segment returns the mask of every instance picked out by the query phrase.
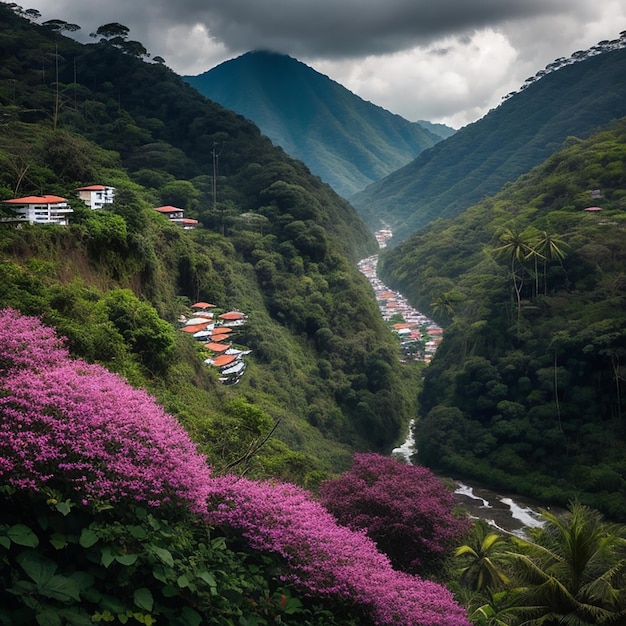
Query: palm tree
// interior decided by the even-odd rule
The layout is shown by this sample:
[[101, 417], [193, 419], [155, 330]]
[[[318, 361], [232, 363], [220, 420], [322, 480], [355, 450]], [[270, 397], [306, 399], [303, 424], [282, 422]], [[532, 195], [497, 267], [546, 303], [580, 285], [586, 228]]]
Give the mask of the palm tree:
[[526, 271], [525, 266], [525, 262], [532, 256], [537, 254], [533, 244], [533, 239], [531, 231], [515, 231], [509, 228], [505, 228], [499, 238], [500, 245], [493, 250], [496, 255], [509, 261], [512, 281], [516, 298], [518, 331], [519, 333], [519, 325], [521, 306], [521, 294], [524, 284], [524, 280]]
[[436, 316], [443, 321], [446, 319], [452, 319], [454, 315], [454, 307], [448, 293], [439, 292], [430, 304], [430, 306], [434, 316]]
[[545, 527], [537, 530], [532, 541], [517, 540], [519, 551], [510, 553], [511, 560], [524, 585], [516, 590], [516, 602], [521, 612], [515, 623], [521, 625], [547, 625], [567, 624], [571, 626], [598, 624], [626, 624], [626, 528], [604, 522], [600, 513], [578, 503], [572, 503], [568, 514], [561, 518], [544, 510]]
[[566, 255], [565, 242], [557, 236], [546, 231], [541, 231], [536, 239], [535, 244], [536, 249], [543, 259], [544, 289], [544, 294], [547, 293], [547, 265], [549, 261], [558, 260], [560, 264]]
[[509, 543], [503, 536], [493, 532], [490, 526], [483, 520], [477, 520], [474, 525], [473, 533], [468, 543], [459, 547], [455, 553], [455, 557], [464, 560], [464, 565], [461, 571], [460, 582], [474, 591], [490, 593], [501, 588], [509, 583], [509, 579], [502, 570], [503, 560]]

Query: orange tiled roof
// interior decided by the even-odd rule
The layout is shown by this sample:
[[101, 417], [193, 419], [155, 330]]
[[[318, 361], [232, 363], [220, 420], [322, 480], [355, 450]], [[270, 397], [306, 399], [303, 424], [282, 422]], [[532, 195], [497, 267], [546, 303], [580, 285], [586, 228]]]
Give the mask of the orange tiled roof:
[[222, 367], [231, 363], [236, 360], [237, 357], [234, 355], [220, 355], [213, 360], [212, 364], [216, 367]]
[[29, 196], [20, 198], [16, 198], [2, 201], [3, 203], [20, 204], [54, 204], [68, 201], [65, 198], [57, 196], [51, 195], [45, 195], [43, 196]]
[[160, 212], [162, 213], [183, 212], [183, 209], [175, 207], [170, 205], [165, 205], [167, 206], [156, 207], [155, 210]]
[[195, 303], [191, 305], [191, 308], [198, 308], [202, 309], [209, 308], [214, 308], [216, 305], [201, 301]]
[[245, 318], [245, 314], [238, 311], [230, 311], [219, 315], [220, 320], [221, 319], [228, 320], [237, 320]]
[[96, 185], [91, 185], [77, 188], [74, 190], [79, 191], [98, 191], [105, 190], [106, 187], [104, 185], [94, 184]]
[[206, 348], [214, 352], [222, 352], [228, 349], [230, 347], [226, 344], [219, 343], [213, 342], [211, 342], [206, 344]]
[[186, 326], [180, 329], [183, 332], [190, 333], [194, 334], [193, 333], [206, 329], [206, 328], [208, 324], [208, 320], [207, 323], [198, 324]]

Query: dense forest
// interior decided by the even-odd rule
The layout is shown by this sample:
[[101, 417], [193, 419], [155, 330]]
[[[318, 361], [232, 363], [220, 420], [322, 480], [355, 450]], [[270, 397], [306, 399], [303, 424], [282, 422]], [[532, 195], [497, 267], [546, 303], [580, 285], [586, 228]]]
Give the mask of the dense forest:
[[454, 219], [437, 221], [382, 256], [379, 267], [386, 281], [406, 294], [419, 307], [445, 326], [444, 340], [426, 373], [415, 432], [419, 461], [457, 476], [470, 477], [499, 488], [510, 488], [554, 505], [577, 499], [621, 521], [626, 515], [624, 358], [626, 354], [624, 211], [626, 207], [626, 121], [620, 120], [586, 140], [570, 138], [566, 147], [498, 194], [470, 208]]
[[[157, 60], [148, 63], [146, 52], [120, 24], [104, 25], [95, 44], [82, 45], [62, 35], [78, 26], [54, 20], [39, 27], [2, 5], [0, 100], [3, 127], [0, 137], [0, 195], [5, 199], [32, 194], [55, 194], [69, 199], [74, 211], [69, 228], [1, 225], [2, 277], [0, 302], [53, 324], [68, 340], [74, 354], [123, 374], [135, 384], [151, 389], [225, 467], [278, 424], [273, 436], [256, 460], [260, 474], [285, 476], [302, 484], [346, 467], [353, 449], [387, 451], [399, 440], [413, 409], [406, 376], [400, 372], [395, 341], [380, 318], [368, 283], [355, 267], [356, 260], [376, 250], [376, 243], [351, 206], [296, 161], [274, 146], [251, 123], [207, 100]], [[250, 318], [236, 341], [252, 351], [250, 366], [236, 391], [224, 390], [204, 364], [196, 342], [175, 332], [178, 316], [197, 300], [206, 300], [225, 310], [238, 307]], [[73, 189], [97, 182], [117, 189], [112, 210], [92, 211], [81, 205]], [[152, 210], [160, 205], [176, 205], [201, 223], [196, 231], [183, 231]]]
[[569, 136], [585, 138], [602, 126], [626, 115], [626, 30], [619, 39], [603, 42], [589, 50], [576, 52], [568, 59], [557, 60], [528, 80], [518, 92], [509, 94], [501, 104], [479, 120], [462, 128], [453, 136], [423, 152], [412, 162], [348, 198], [373, 230], [385, 224], [394, 230], [394, 241], [400, 242], [435, 219], [453, 217], [482, 199], [498, 192], [505, 183], [514, 181], [560, 148]]

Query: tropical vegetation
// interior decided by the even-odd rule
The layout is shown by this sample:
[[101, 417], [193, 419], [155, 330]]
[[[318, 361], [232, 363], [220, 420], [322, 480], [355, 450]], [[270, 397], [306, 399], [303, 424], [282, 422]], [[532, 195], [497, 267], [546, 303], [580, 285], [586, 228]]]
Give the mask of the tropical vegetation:
[[565, 515], [556, 515], [545, 509], [542, 513], [544, 526], [528, 531], [528, 537], [505, 536], [483, 524], [477, 524], [469, 543], [460, 546], [456, 553], [458, 578], [457, 597], [465, 597], [472, 623], [483, 626], [507, 626], [571, 624], [577, 626], [605, 624], [622, 624], [626, 616], [626, 527], [606, 522], [598, 512], [574, 501]]
[[208, 463], [176, 419], [162, 410], [150, 396], [103, 368], [71, 357], [54, 331], [36, 319], [7, 308], [0, 313], [1, 414], [0, 457], [1, 496], [0, 539], [1, 624], [89, 624], [101, 622], [156, 624], [389, 624], [454, 626], [467, 623], [463, 609], [443, 586], [394, 570], [386, 557], [361, 533], [342, 527], [307, 491], [287, 483], [252, 481], [235, 475], [213, 476]]
[[402, 244], [382, 254], [378, 267], [387, 283], [403, 291], [415, 305], [445, 326], [443, 341], [425, 375], [415, 433], [418, 461], [432, 468], [534, 497], [547, 504], [566, 506], [574, 498], [621, 522], [626, 515], [626, 486], [624, 446], [624, 285], [624, 223], [626, 168], [626, 124], [623, 119], [585, 140], [570, 138], [567, 147], [493, 197], [485, 199], [456, 218], [437, 221]]
[[[381, 320], [368, 284], [354, 264], [377, 246], [353, 208], [240, 117], [205, 99], [164, 65], [152, 59], [130, 40], [127, 27], [112, 22], [97, 30], [95, 43], [83, 45], [63, 35], [79, 27], [54, 20], [38, 26], [1, 3], [3, 68], [0, 83], [2, 130], [0, 137], [0, 200], [49, 192], [69, 199], [74, 210], [69, 228], [0, 224], [0, 249], [3, 279], [0, 289], [1, 304], [41, 318], [67, 337], [73, 354], [101, 364], [154, 393], [166, 409], [175, 414], [221, 469], [232, 465], [253, 442], [274, 434], [245, 471], [313, 484], [348, 465], [353, 449], [387, 451], [396, 444], [412, 415], [414, 400], [396, 357], [396, 343]], [[178, 317], [198, 300], [245, 311], [250, 319], [236, 340], [252, 351], [251, 363], [236, 390], [218, 389], [216, 378], [202, 363], [202, 346], [176, 332]], [[76, 198], [76, 187], [99, 182], [115, 187], [115, 201], [109, 210], [91, 211]], [[197, 231], [183, 231], [152, 209], [172, 204], [200, 222]], [[237, 397], [249, 406], [231, 404]], [[257, 410], [264, 418], [249, 419]]]

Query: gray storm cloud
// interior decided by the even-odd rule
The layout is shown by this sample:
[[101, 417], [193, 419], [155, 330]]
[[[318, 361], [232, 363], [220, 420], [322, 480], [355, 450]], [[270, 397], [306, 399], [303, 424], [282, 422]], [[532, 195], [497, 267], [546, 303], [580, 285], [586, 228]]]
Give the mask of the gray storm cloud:
[[503, 22], [556, 13], [567, 9], [573, 3], [562, 0], [526, 0], [522, 2], [503, 0], [355, 0], [318, 0], [314, 2], [307, 0], [229, 0], [225, 2], [189, 0], [175, 3], [161, 1], [152, 4], [161, 18], [203, 24], [211, 35], [230, 49], [239, 50], [266, 48], [318, 57], [348, 57], [395, 52], [417, 45], [425, 45], [445, 35], [462, 33]]
[[39, 9], [43, 19], [61, 19], [81, 25], [81, 30], [73, 36], [84, 42], [92, 42], [88, 35], [107, 22], [119, 22], [129, 27], [131, 39], [141, 41], [152, 55], [165, 57], [167, 65], [180, 74], [199, 74], [226, 60], [250, 50], [265, 49], [293, 56], [316, 68], [364, 98], [412, 120], [425, 119], [447, 123], [455, 128], [475, 120], [499, 103], [502, 96], [521, 85], [524, 80], [557, 58], [591, 46], [603, 39], [614, 39], [626, 26], [626, 7], [623, 0], [424, 0], [106, 0], [31, 0], [23, 7]]
[[132, 0], [110, 0], [106, 3], [86, 0], [80, 3], [70, 0], [42, 0], [37, 4], [47, 8], [45, 18], [69, 19], [63, 15], [71, 11], [78, 23], [82, 20], [92, 28], [112, 20], [131, 26], [131, 37], [154, 36], [160, 27], [165, 28], [174, 24], [190, 26], [203, 25], [213, 39], [236, 51], [263, 48], [321, 58], [337, 58], [396, 52], [417, 45], [425, 45], [445, 35], [459, 34], [505, 22], [570, 11], [576, 2], [563, 0], [381, 0], [197, 0]]

